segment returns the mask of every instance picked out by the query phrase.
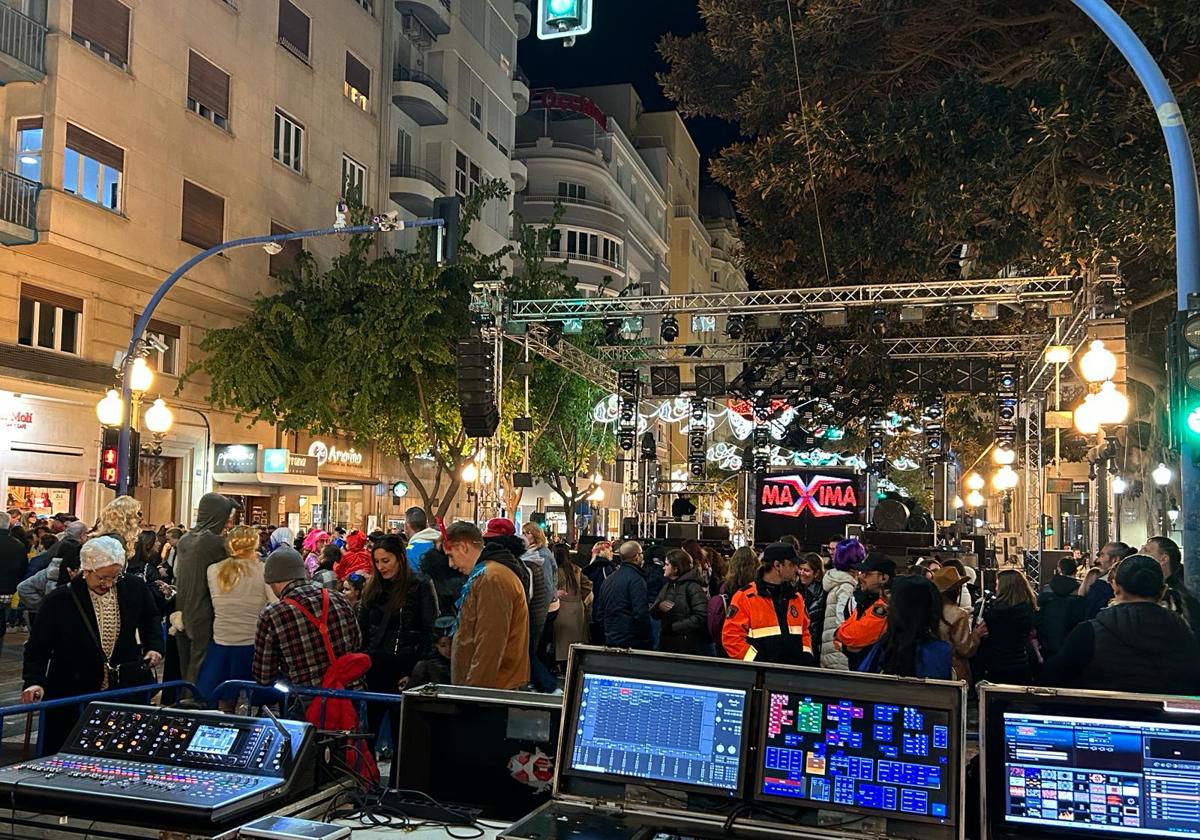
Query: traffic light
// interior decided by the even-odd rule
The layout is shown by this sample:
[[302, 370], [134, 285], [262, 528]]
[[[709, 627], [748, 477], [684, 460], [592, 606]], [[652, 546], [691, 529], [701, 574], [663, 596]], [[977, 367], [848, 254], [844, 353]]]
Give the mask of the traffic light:
[[105, 428], [103, 432], [102, 445], [100, 455], [99, 480], [102, 485], [114, 490], [118, 488], [119, 479], [118, 462], [119, 438], [119, 429]]
[[1178, 438], [1200, 445], [1200, 306], [1194, 306], [1189, 311], [1180, 313], [1177, 317], [1173, 352], [1170, 358], [1175, 362], [1172, 376], [1175, 408], [1175, 426], [1178, 430]]
[[442, 218], [444, 225], [433, 229], [431, 260], [436, 264], [444, 263], [453, 264], [457, 261], [457, 251], [460, 234], [460, 217], [462, 202], [456, 195], [433, 200], [432, 218]]
[[589, 33], [592, 27], [592, 15], [591, 0], [539, 0], [539, 9], [537, 35], [540, 40], [569, 39], [573, 40], [577, 36]]

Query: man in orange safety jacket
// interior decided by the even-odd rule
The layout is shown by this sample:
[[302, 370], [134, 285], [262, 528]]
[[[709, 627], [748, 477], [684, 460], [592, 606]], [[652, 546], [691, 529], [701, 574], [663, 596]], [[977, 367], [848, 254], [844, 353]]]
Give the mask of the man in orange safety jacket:
[[888, 614], [887, 595], [896, 571], [896, 563], [882, 553], [871, 553], [859, 568], [858, 586], [854, 593], [855, 604], [850, 616], [840, 625], [835, 635], [835, 642], [846, 653], [850, 670], [855, 672], [872, 646], [878, 642], [886, 627]]
[[755, 581], [732, 595], [720, 639], [728, 657], [736, 659], [798, 665], [815, 665], [808, 618], [802, 596], [795, 586], [799, 575], [799, 558], [793, 543], [779, 542], [767, 546]]

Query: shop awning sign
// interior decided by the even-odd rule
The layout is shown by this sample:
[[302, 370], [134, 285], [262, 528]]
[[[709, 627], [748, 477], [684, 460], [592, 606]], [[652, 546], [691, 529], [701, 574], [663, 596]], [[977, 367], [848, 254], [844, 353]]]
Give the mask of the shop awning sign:
[[288, 449], [272, 448], [264, 450], [263, 457], [263, 472], [267, 474], [308, 475], [317, 476], [318, 464], [317, 457], [290, 452]]
[[227, 474], [255, 474], [258, 470], [258, 444], [218, 444], [215, 448], [215, 472]]

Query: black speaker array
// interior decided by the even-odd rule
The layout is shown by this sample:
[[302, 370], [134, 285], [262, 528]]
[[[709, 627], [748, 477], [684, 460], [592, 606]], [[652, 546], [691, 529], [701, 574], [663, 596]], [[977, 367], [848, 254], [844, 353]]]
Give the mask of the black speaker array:
[[457, 346], [457, 367], [460, 410], [464, 430], [470, 438], [490, 438], [496, 434], [500, 419], [495, 390], [495, 355], [493, 343], [476, 335], [460, 341]]

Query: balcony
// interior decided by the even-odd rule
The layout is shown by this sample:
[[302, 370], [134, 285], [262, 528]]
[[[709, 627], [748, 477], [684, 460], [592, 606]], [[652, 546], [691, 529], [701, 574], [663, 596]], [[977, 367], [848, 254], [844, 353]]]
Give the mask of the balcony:
[[451, 11], [450, 0], [395, 0], [396, 9], [400, 12], [410, 14], [435, 36], [448, 34], [451, 30]]
[[0, 86], [18, 82], [39, 82], [45, 75], [45, 44], [47, 29], [43, 24], [21, 13], [4, 3], [0, 3]]
[[6, 245], [31, 244], [37, 241], [37, 205], [41, 184], [7, 171], [0, 170], [0, 243]]
[[401, 66], [395, 66], [393, 75], [392, 98], [394, 104], [421, 126], [442, 125], [448, 123], [448, 92], [440, 82], [428, 74]]
[[514, 192], [520, 192], [525, 189], [528, 182], [528, 169], [525, 163], [516, 159], [510, 160], [510, 174], [514, 183], [513, 188]]
[[445, 194], [445, 183], [438, 175], [426, 169], [408, 164], [392, 164], [390, 172], [389, 192], [392, 201], [417, 216], [428, 216], [432, 210], [433, 201]]
[[525, 0], [514, 0], [514, 15], [517, 28], [517, 33], [518, 41], [525, 38], [532, 32], [532, 15], [531, 8]]
[[516, 116], [521, 116], [528, 112], [530, 105], [530, 85], [528, 77], [517, 67], [512, 82], [512, 92], [514, 100], [516, 112]]

